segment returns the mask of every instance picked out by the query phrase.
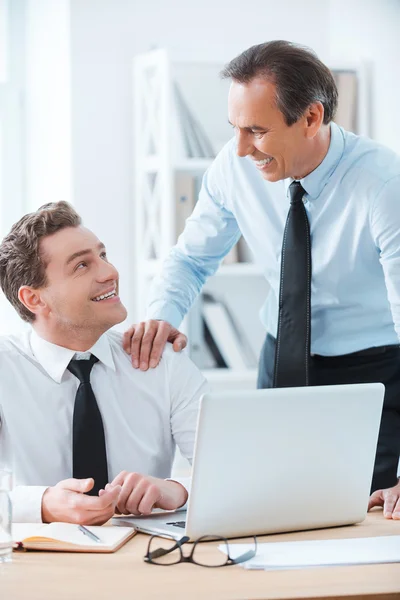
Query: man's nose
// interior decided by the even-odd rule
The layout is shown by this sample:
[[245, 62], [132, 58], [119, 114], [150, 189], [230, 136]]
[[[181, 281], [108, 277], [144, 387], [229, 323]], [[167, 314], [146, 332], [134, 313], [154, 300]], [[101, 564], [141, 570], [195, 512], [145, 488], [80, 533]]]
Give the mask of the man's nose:
[[99, 271], [99, 279], [102, 281], [106, 281], [114, 279], [117, 279], [119, 276], [117, 269], [110, 263], [102, 261], [102, 263], [101, 267]]
[[237, 138], [236, 142], [237, 142], [236, 152], [239, 157], [244, 157], [249, 155], [253, 153], [254, 147], [250, 140], [250, 136], [245, 132], [237, 132]]

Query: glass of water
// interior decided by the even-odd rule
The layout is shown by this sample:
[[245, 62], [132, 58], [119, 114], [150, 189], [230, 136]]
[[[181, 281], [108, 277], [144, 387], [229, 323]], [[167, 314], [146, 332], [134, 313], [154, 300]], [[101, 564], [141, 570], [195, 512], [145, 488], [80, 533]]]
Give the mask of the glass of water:
[[0, 468], [0, 563], [12, 561], [12, 549], [13, 545], [12, 534], [12, 513], [10, 492], [12, 488], [12, 472], [7, 469]]

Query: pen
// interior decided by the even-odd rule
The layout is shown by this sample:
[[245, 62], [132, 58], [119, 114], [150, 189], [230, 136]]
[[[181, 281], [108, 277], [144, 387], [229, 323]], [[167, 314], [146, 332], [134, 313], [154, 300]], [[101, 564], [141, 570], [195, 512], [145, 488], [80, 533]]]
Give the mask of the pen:
[[79, 525], [78, 528], [81, 532], [89, 537], [94, 541], [101, 543], [101, 542], [100, 538], [85, 527], [83, 525]]

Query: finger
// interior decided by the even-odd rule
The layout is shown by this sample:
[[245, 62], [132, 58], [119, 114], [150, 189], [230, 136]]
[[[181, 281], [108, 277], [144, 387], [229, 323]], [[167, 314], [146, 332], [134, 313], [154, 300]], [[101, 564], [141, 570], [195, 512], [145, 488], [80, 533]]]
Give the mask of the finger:
[[90, 511], [83, 511], [79, 516], [79, 522], [84, 525], [102, 525], [114, 516], [115, 512], [113, 507], [109, 507], [101, 511], [96, 512]]
[[84, 494], [91, 490], [94, 485], [94, 478], [83, 479], [69, 478], [70, 479], [63, 480], [57, 483], [55, 487], [57, 487], [68, 490]]
[[138, 506], [138, 511], [142, 514], [150, 514], [154, 506], [157, 502], [161, 500], [162, 495], [159, 487], [153, 484], [148, 487], [141, 500]]
[[395, 493], [389, 490], [383, 492], [384, 502], [383, 513], [385, 518], [391, 518], [394, 510], [394, 508], [398, 499], [398, 495]]
[[127, 471], [121, 471], [114, 479], [111, 483], [106, 485], [106, 490], [109, 485], [111, 486], [118, 485], [123, 485], [126, 478], [129, 474], [129, 472]]
[[398, 497], [398, 498], [393, 511], [392, 518], [395, 520], [400, 520], [400, 497]]
[[141, 514], [139, 508], [139, 506], [147, 490], [151, 485], [149, 481], [143, 478], [132, 491], [126, 501], [124, 514], [133, 514], [137, 515]]
[[124, 514], [130, 514], [126, 507], [127, 500], [132, 492], [135, 488], [140, 482], [143, 478], [142, 474], [134, 473], [128, 473], [125, 478], [119, 495], [117, 503], [117, 507], [120, 512]]
[[142, 341], [145, 329], [145, 324], [142, 322], [137, 325], [131, 340], [130, 352], [131, 356], [132, 364], [134, 368], [139, 368], [140, 357]]
[[150, 367], [153, 368], [157, 366], [160, 360], [171, 330], [171, 325], [164, 321], [159, 321], [158, 327], [156, 335], [154, 339], [150, 355]]
[[372, 509], [373, 507], [378, 506], [383, 506], [384, 501], [383, 494], [383, 490], [377, 490], [370, 496], [368, 506], [368, 511]]
[[149, 362], [150, 354], [152, 350], [154, 340], [158, 331], [160, 321], [150, 320], [145, 323], [144, 332], [141, 345], [140, 352], [140, 370], [147, 370], [149, 366]]
[[123, 340], [122, 345], [123, 343], [123, 349], [129, 354], [130, 354], [131, 346], [131, 339], [135, 331], [136, 325], [132, 325], [123, 335]]
[[105, 492], [100, 496], [88, 496], [84, 494], [79, 494], [72, 498], [71, 502], [76, 510], [81, 511], [91, 511], [100, 512], [115, 506], [118, 500], [119, 494], [121, 490], [121, 486], [116, 486]]
[[[187, 338], [184, 334], [180, 333], [179, 333], [173, 341], [173, 348], [176, 352], [180, 351], [186, 347], [187, 345]], [[168, 340], [171, 341], [173, 340]]]

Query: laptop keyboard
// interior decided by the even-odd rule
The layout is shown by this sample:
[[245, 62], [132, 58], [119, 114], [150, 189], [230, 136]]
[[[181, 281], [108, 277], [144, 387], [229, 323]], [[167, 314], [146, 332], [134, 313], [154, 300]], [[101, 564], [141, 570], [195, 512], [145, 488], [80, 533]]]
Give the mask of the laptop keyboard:
[[179, 521], [175, 522], [170, 522], [166, 523], [166, 525], [170, 525], [182, 528], [185, 528], [186, 524], [186, 522], [184, 521]]

